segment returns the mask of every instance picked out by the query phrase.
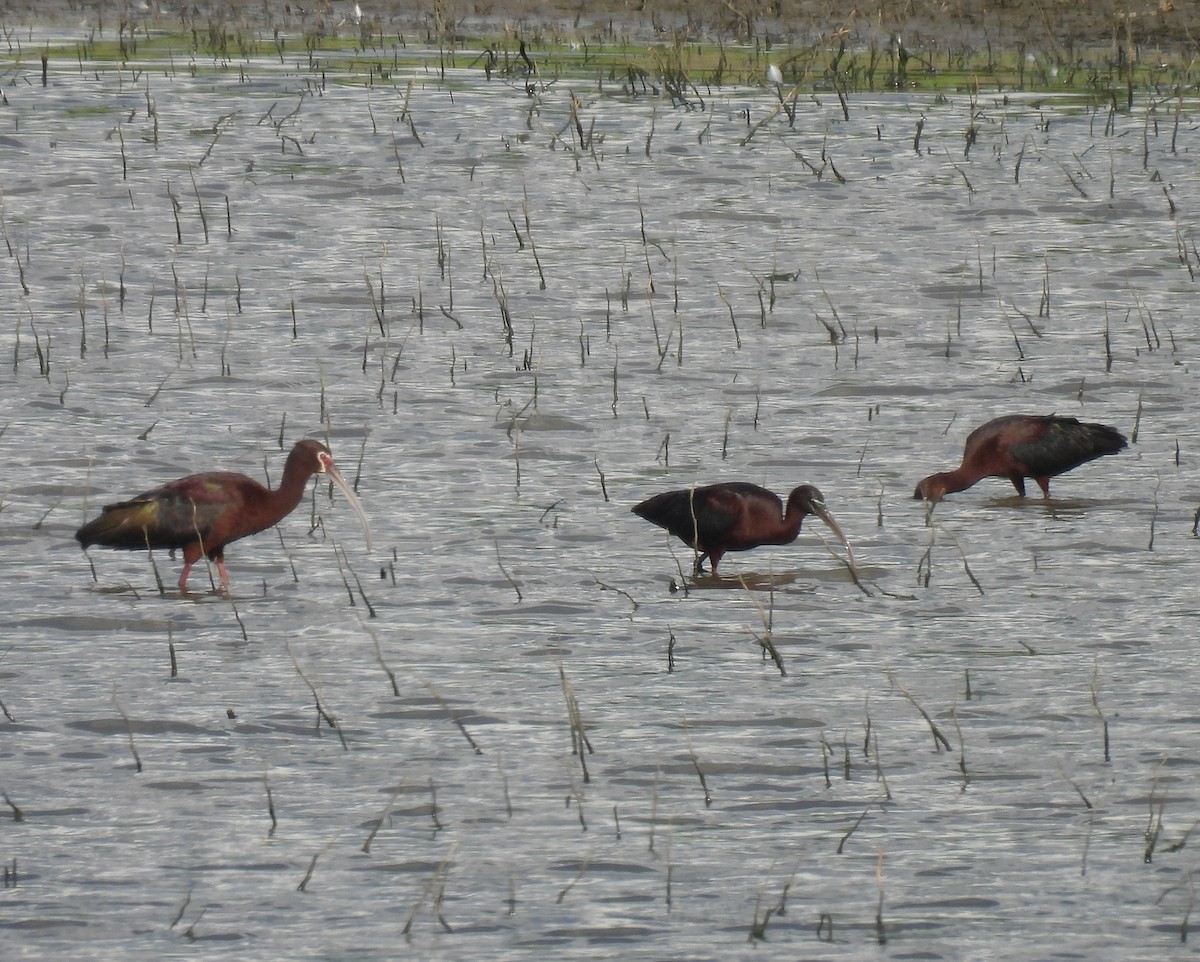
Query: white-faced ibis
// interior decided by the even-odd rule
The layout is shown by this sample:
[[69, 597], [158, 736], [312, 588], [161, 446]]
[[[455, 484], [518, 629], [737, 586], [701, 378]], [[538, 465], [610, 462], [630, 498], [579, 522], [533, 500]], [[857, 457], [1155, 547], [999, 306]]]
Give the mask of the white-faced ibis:
[[1127, 446], [1126, 438], [1112, 427], [1096, 423], [1084, 423], [1072, 417], [1023, 415], [1009, 415], [994, 419], [977, 428], [967, 437], [962, 463], [956, 470], [929, 475], [917, 484], [913, 498], [937, 501], [946, 494], [967, 489], [985, 477], [1008, 478], [1021, 497], [1025, 496], [1025, 477], [1032, 478], [1041, 489], [1045, 498], [1049, 498], [1049, 479], [1102, 456], [1115, 454]]
[[293, 511], [303, 497], [309, 477], [323, 473], [339, 486], [362, 523], [369, 551], [372, 546], [367, 520], [356, 495], [336, 467], [329, 449], [316, 440], [301, 440], [290, 451], [279, 487], [273, 490], [244, 475], [230, 472], [208, 472], [181, 478], [128, 500], [105, 506], [101, 515], [76, 531], [76, 538], [85, 549], [92, 543], [120, 549], [182, 549], [184, 563], [178, 586], [183, 592], [192, 566], [205, 554], [217, 567], [223, 589], [228, 592], [229, 581], [224, 562], [224, 551], [227, 544], [271, 527]]
[[720, 560], [726, 552], [750, 550], [761, 545], [785, 545], [797, 539], [805, 516], [818, 516], [851, 553], [849, 542], [826, 508], [822, 493], [813, 485], [801, 485], [790, 493], [785, 510], [782, 500], [773, 492], [752, 483], [731, 482], [660, 493], [634, 506], [632, 512], [665, 529], [699, 552], [695, 562], [695, 574], [702, 572], [704, 559], [710, 560], [712, 573], [716, 574]]

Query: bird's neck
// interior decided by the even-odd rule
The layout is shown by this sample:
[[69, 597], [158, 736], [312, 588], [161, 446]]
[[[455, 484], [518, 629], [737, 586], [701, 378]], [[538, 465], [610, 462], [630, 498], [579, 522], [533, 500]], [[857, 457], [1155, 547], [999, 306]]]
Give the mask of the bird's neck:
[[294, 510], [303, 498], [308, 481], [314, 472], [307, 469], [294, 458], [289, 457], [284, 469], [283, 476], [279, 486], [271, 492], [271, 499], [282, 517]]
[[937, 492], [938, 497], [947, 494], [965, 490], [973, 485], [984, 477], [978, 472], [961, 466], [951, 471], [934, 474], [927, 481], [927, 490]]

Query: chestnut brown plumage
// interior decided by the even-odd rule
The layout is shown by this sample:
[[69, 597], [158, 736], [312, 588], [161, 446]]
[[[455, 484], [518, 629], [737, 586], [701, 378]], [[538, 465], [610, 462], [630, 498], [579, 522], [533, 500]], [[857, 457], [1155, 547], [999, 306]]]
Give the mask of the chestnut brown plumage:
[[1025, 496], [1024, 478], [1032, 478], [1039, 486], [1045, 498], [1049, 498], [1049, 479], [1102, 456], [1115, 454], [1127, 446], [1126, 438], [1113, 427], [1060, 416], [1010, 415], [996, 418], [975, 429], [967, 438], [961, 465], [952, 471], [933, 474], [921, 480], [916, 487], [913, 498], [937, 501], [946, 494], [967, 489], [985, 477], [1008, 478], [1021, 497]]
[[818, 516], [850, 552], [849, 542], [827, 510], [821, 492], [813, 485], [801, 485], [791, 492], [786, 507], [776, 494], [755, 484], [744, 482], [725, 483], [660, 493], [634, 506], [632, 512], [665, 529], [699, 552], [695, 562], [695, 573], [701, 573], [705, 559], [709, 560], [714, 575], [723, 556], [727, 551], [746, 551], [762, 545], [785, 545], [797, 539], [805, 516]]
[[279, 487], [273, 490], [246, 476], [230, 472], [208, 472], [181, 478], [128, 500], [105, 506], [101, 515], [77, 530], [76, 538], [85, 549], [93, 544], [122, 549], [182, 549], [184, 564], [177, 586], [184, 591], [191, 568], [204, 554], [216, 564], [224, 591], [230, 589], [223, 553], [227, 544], [271, 527], [289, 514], [300, 503], [310, 476], [323, 473], [341, 488], [363, 525], [369, 551], [372, 545], [366, 518], [354, 492], [338, 470], [327, 447], [316, 440], [302, 440], [293, 447], [287, 459]]

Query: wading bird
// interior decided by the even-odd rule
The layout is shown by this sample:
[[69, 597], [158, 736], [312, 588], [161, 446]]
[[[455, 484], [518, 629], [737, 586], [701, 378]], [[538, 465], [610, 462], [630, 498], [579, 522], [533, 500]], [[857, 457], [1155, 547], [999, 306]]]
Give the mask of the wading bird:
[[1021, 497], [1025, 496], [1025, 477], [1032, 478], [1041, 489], [1045, 498], [1049, 498], [1049, 479], [1099, 457], [1115, 454], [1127, 446], [1126, 438], [1112, 427], [1096, 423], [1083, 423], [1072, 417], [1023, 415], [1009, 415], [994, 419], [975, 429], [967, 438], [961, 466], [953, 471], [932, 474], [917, 483], [913, 498], [937, 501], [946, 494], [967, 489], [985, 477], [1009, 478]]
[[92, 544], [127, 550], [159, 548], [183, 550], [184, 565], [177, 585], [183, 592], [192, 566], [204, 555], [216, 563], [223, 590], [229, 591], [229, 581], [224, 562], [224, 551], [227, 544], [273, 526], [294, 510], [302, 498], [310, 476], [323, 473], [341, 488], [363, 525], [368, 551], [372, 546], [367, 520], [355, 494], [336, 467], [328, 448], [316, 440], [302, 440], [294, 446], [286, 461], [280, 486], [273, 490], [244, 475], [230, 472], [208, 472], [181, 478], [126, 501], [105, 506], [101, 515], [77, 530], [76, 538], [85, 549]]
[[700, 553], [695, 560], [695, 573], [700, 574], [707, 557], [714, 575], [725, 552], [750, 550], [761, 545], [785, 545], [797, 539], [805, 516], [816, 515], [827, 525], [853, 558], [849, 542], [826, 508], [822, 493], [813, 485], [801, 485], [791, 492], [785, 510], [782, 500], [773, 492], [752, 483], [733, 482], [660, 493], [634, 506], [632, 512], [672, 533]]

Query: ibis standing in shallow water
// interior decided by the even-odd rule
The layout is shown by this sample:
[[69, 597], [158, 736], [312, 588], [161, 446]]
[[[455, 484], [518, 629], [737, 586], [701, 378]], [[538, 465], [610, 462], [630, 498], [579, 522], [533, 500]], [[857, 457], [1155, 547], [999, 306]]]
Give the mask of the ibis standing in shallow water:
[[85, 549], [93, 544], [122, 549], [182, 549], [184, 563], [178, 586], [183, 592], [192, 567], [204, 554], [216, 564], [223, 590], [229, 591], [229, 581], [224, 562], [224, 551], [227, 544], [273, 526], [293, 511], [303, 497], [310, 476], [324, 474], [340, 487], [363, 525], [368, 551], [372, 546], [367, 520], [356, 495], [335, 466], [329, 448], [316, 440], [302, 440], [294, 446], [286, 461], [280, 486], [273, 490], [244, 475], [230, 472], [208, 472], [181, 478], [126, 501], [105, 506], [101, 515], [77, 530], [76, 538]]
[[1127, 446], [1126, 438], [1112, 427], [1096, 423], [1083, 423], [1072, 417], [1024, 415], [1009, 415], [994, 419], [975, 429], [967, 438], [961, 465], [956, 470], [933, 474], [921, 480], [916, 487], [913, 498], [936, 502], [946, 494], [968, 489], [984, 477], [1008, 478], [1020, 496], [1025, 497], [1025, 477], [1032, 478], [1041, 489], [1045, 498], [1049, 498], [1049, 479], [1102, 456], [1115, 454]]
[[822, 493], [813, 485], [801, 485], [791, 492], [786, 507], [776, 494], [753, 483], [732, 482], [659, 493], [631, 508], [634, 513], [678, 537], [699, 553], [695, 563], [695, 573], [701, 574], [706, 557], [715, 576], [721, 558], [727, 551], [746, 551], [762, 545], [785, 545], [797, 539], [805, 516], [816, 515], [828, 526], [853, 559], [849, 542], [826, 508]]

